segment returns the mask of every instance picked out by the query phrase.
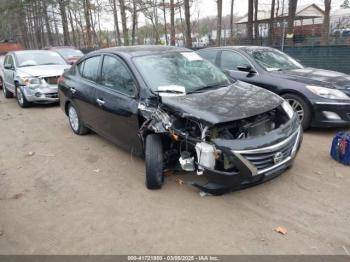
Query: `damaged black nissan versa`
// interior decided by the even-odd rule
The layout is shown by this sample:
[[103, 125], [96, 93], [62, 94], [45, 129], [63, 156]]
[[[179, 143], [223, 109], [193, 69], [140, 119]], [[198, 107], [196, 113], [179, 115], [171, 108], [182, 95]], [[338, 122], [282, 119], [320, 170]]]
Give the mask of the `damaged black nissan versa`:
[[292, 165], [302, 140], [302, 130], [296, 115], [288, 103], [278, 96], [264, 89], [242, 82], [232, 83], [222, 71], [190, 50], [171, 47], [132, 47], [105, 49], [90, 53], [82, 59], [59, 79], [59, 92], [61, 107], [68, 116], [71, 128], [78, 135], [86, 134], [90, 129], [119, 145], [134, 154], [145, 156], [146, 172], [146, 186], [150, 189], [160, 189], [163, 183], [165, 170], [180, 169], [205, 178], [204, 183], [192, 182], [194, 186], [205, 192], [217, 195], [267, 181], [282, 173]]

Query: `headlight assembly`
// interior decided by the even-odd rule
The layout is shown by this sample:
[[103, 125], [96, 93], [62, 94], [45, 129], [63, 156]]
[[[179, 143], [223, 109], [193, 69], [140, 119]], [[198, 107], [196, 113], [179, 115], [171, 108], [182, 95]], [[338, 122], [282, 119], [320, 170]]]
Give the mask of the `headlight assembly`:
[[289, 117], [291, 120], [294, 114], [295, 113], [293, 109], [287, 101], [285, 101], [282, 103], [282, 107], [285, 111]]
[[25, 78], [21, 78], [22, 84], [32, 89], [34, 89], [39, 88], [42, 83], [41, 79], [36, 77], [23, 77]]
[[350, 100], [350, 97], [349, 97], [344, 93], [341, 91], [336, 89], [326, 88], [324, 87], [307, 85], [306, 88], [308, 89], [315, 94], [321, 97], [331, 99], [335, 99]]

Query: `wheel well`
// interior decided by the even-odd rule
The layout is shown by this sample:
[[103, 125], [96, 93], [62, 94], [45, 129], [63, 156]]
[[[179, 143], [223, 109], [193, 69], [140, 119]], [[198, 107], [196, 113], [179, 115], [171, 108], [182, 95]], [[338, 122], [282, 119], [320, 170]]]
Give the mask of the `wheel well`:
[[68, 107], [70, 103], [68, 100], [65, 104], [65, 112], [68, 117]]
[[286, 90], [281, 92], [280, 91], [279, 96], [282, 96], [288, 94], [295, 95], [301, 97], [306, 103], [310, 108], [311, 110], [312, 106], [308, 98], [303, 94], [299, 92], [292, 90]]

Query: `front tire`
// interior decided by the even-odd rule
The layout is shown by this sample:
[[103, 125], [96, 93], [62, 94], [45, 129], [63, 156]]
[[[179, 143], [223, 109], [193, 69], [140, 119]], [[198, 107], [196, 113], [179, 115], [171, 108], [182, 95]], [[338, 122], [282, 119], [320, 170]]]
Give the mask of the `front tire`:
[[146, 137], [145, 154], [146, 176], [146, 187], [151, 190], [155, 190], [161, 188], [164, 182], [163, 165], [164, 167], [163, 158], [163, 146], [162, 139], [161, 135], [157, 134], [151, 134]]
[[312, 117], [310, 108], [306, 101], [301, 97], [299, 95], [291, 94], [286, 94], [281, 96], [290, 104], [293, 109], [297, 114], [299, 118], [299, 120], [304, 130], [306, 130], [310, 127], [311, 123], [311, 119]]
[[70, 126], [74, 133], [78, 135], [84, 135], [88, 133], [89, 131], [90, 130], [86, 127], [85, 126], [80, 117], [75, 107], [71, 104], [68, 105], [68, 110], [67, 110]]
[[19, 86], [14, 87], [16, 88], [16, 95], [17, 101], [20, 107], [22, 108], [26, 108], [30, 106], [31, 104], [32, 103], [28, 102], [26, 98], [24, 93]]

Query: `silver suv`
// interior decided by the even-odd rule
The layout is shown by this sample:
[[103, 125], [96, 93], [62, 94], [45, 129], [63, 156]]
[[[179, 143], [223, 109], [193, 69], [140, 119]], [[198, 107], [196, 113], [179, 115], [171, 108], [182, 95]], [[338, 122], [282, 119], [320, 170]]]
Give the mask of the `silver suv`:
[[22, 107], [27, 107], [34, 103], [54, 103], [59, 102], [57, 85], [59, 77], [63, 74], [64, 70], [70, 67], [58, 53], [52, 51], [36, 50], [29, 51], [17, 51], [8, 53], [5, 57], [3, 69], [4, 73], [3, 86], [3, 91], [6, 98], [16, 97], [19, 105]]

